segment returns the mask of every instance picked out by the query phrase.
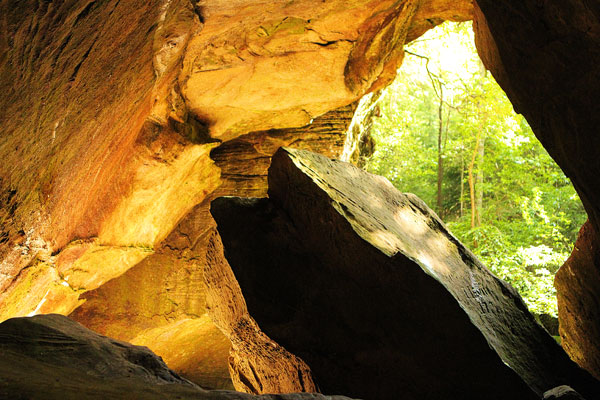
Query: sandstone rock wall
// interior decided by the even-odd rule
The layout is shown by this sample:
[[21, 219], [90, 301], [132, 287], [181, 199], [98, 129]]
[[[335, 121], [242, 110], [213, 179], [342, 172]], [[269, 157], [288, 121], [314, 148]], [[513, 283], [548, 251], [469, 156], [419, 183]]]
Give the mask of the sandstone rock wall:
[[[250, 133], [228, 142], [215, 149], [211, 157], [222, 172], [222, 184], [214, 193], [188, 213], [154, 253], [126, 272], [97, 289], [81, 294], [81, 300], [85, 302], [72, 313], [70, 317], [99, 333], [149, 347], [164, 358], [172, 369], [206, 388], [231, 388], [232, 384], [228, 365], [230, 342], [217, 328], [207, 314], [206, 290], [204, 273], [208, 240], [214, 229], [214, 222], [208, 211], [210, 201], [217, 195], [236, 194], [242, 196], [266, 196], [266, 182], [270, 156], [279, 146], [292, 144], [297, 147], [307, 148], [332, 157], [339, 157], [347, 128], [353, 113], [354, 104], [316, 118], [309, 127]], [[298, 391], [303, 388], [289, 388], [285, 391]]]
[[[2, 317], [52, 311], [68, 313], [80, 305], [79, 294], [98, 287], [124, 272], [151, 254], [187, 213], [221, 185], [220, 172], [208, 155], [218, 142], [267, 128], [303, 126], [325, 112], [351, 104], [374, 87], [377, 80], [389, 80], [398, 64], [404, 40], [445, 19], [470, 19], [470, 1], [454, 5], [440, 1], [385, 1], [321, 2], [309, 0], [285, 3], [212, 1], [191, 2], [184, 0], [140, 2], [98, 1], [20, 2], [2, 1], [1, 72], [3, 138], [0, 152], [7, 156], [0, 170], [3, 211], [1, 290]], [[345, 70], [351, 64], [370, 76], [352, 91], [345, 82], [360, 79]], [[376, 36], [378, 27], [386, 27], [392, 36]]]
[[[265, 189], [263, 169], [277, 144], [293, 144], [292, 135], [307, 135], [332, 152], [342, 139], [324, 136], [329, 126], [313, 132], [292, 128], [287, 139], [275, 141], [269, 129], [303, 126], [331, 109], [343, 110], [366, 93], [382, 87], [391, 80], [402, 57], [401, 46], [443, 20], [471, 19], [471, 1], [415, 0], [292, 1], [288, 2], [173, 0], [169, 1], [63, 0], [53, 2], [2, 0], [0, 7], [0, 156], [0, 318], [46, 312], [72, 313], [84, 301], [84, 292], [100, 290], [109, 280], [123, 276], [123, 288], [132, 288], [123, 274], [135, 265], [152, 271], [154, 263], [174, 266], [162, 275], [181, 283], [182, 256], [165, 250], [167, 238], [196, 206], [209, 200], [211, 193], [228, 194], [259, 193]], [[588, 211], [591, 226], [598, 232], [600, 169], [596, 155], [600, 109], [596, 100], [599, 96], [600, 27], [598, 6], [590, 0], [569, 0], [558, 2], [526, 0], [521, 2], [480, 0], [475, 12], [479, 53], [520, 112], [525, 115], [544, 146], [572, 180]], [[177, 304], [175, 312], [166, 307], [156, 323], [140, 323], [122, 335], [159, 343], [157, 325], [182, 323], [198, 310]], [[138, 302], [127, 315], [149, 321], [149, 307]], [[564, 329], [563, 338], [588, 335], [581, 343], [598, 343], [593, 334]], [[572, 281], [568, 285], [558, 282], [559, 291], [583, 292], [586, 286]], [[140, 287], [151, 287], [151, 274], [139, 273]], [[575, 318], [574, 311], [561, 307], [561, 319]], [[596, 293], [590, 293], [589, 307], [599, 303]], [[178, 300], [196, 297], [185, 293]]]
[[[265, 175], [270, 156], [280, 145], [295, 145], [338, 157], [357, 99], [391, 80], [402, 56], [402, 44], [446, 19], [471, 19], [471, 1], [415, 0], [292, 1], [288, 2], [159, 0], [143, 1], [96, 0], [24, 1], [4, 0], [0, 1], [0, 153], [4, 162], [0, 165], [0, 320], [15, 316], [54, 312], [70, 315], [104, 333], [151, 346], [180, 371], [210, 386], [228, 385], [225, 376], [227, 343], [206, 317], [202, 278], [206, 237], [213, 225], [205, 210], [210, 199], [218, 194], [262, 195], [266, 189]], [[182, 345], [195, 346], [206, 339], [207, 345], [185, 355], [178, 350]], [[194, 336], [184, 334], [191, 327], [205, 333]], [[196, 358], [210, 364], [209, 377]]]

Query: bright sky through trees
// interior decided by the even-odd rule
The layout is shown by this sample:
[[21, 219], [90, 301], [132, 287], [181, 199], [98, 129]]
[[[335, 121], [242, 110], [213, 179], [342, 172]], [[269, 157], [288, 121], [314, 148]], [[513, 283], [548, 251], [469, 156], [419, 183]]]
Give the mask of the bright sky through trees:
[[376, 151], [367, 164], [367, 170], [387, 177], [401, 191], [415, 193], [434, 209], [453, 231], [495, 274], [509, 282], [518, 289], [533, 312], [556, 315], [556, 300], [552, 276], [570, 253], [579, 228], [587, 217], [570, 182], [538, 142], [524, 118], [514, 112], [509, 100], [482, 65], [475, 50], [471, 25], [466, 24], [445, 24], [431, 31], [407, 47], [406, 57], [396, 80], [386, 91], [380, 102], [381, 116], [374, 121], [372, 131], [376, 144]]

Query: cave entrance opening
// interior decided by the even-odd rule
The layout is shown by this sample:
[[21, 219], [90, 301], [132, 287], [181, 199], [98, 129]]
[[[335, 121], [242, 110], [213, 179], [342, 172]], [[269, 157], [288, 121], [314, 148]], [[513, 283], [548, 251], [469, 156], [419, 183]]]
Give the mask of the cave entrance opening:
[[[369, 130], [370, 139], [362, 141], [364, 148], [374, 147], [374, 153], [361, 161], [366, 170], [386, 177], [401, 191], [415, 193], [431, 206], [448, 225], [453, 233], [464, 243], [498, 276], [512, 284], [521, 294], [532, 312], [551, 322], [557, 315], [556, 294], [553, 284], [554, 274], [570, 254], [579, 229], [588, 217], [571, 183], [537, 140], [524, 117], [515, 113], [509, 100], [479, 59], [475, 46], [471, 22], [465, 23], [446, 23], [433, 29], [406, 47], [404, 61], [397, 78], [380, 96]], [[557, 335], [557, 327], [550, 332]]]

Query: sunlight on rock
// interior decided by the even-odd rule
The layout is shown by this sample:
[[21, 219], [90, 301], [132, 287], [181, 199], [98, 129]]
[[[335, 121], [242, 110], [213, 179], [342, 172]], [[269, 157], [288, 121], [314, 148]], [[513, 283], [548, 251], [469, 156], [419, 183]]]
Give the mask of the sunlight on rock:
[[208, 153], [216, 144], [188, 146], [166, 160], [145, 160], [137, 171], [130, 191], [103, 225], [99, 234], [101, 244], [123, 246], [135, 245], [152, 247], [165, 238], [175, 225], [192, 207], [201, 202], [205, 196], [216, 189], [220, 183], [220, 171], [208, 157]]
[[[567, 383], [590, 400], [599, 397], [596, 384], [570, 360], [529, 314], [560, 333], [564, 349], [582, 366], [600, 378], [600, 237], [599, 108], [600, 18], [593, 0], [210, 0], [2, 0], [0, 10], [0, 399], [71, 399], [137, 397], [141, 399], [253, 399], [257, 393], [284, 399], [339, 399], [337, 395], [281, 393], [322, 391], [367, 399], [539, 399], [550, 387]], [[208, 392], [178, 376], [155, 353], [119, 341], [133, 341], [153, 348], [183, 377], [208, 388], [234, 388], [248, 393]], [[228, 202], [235, 214], [222, 213], [218, 228], [210, 210]], [[553, 284], [553, 278], [589, 214], [577, 244]], [[388, 177], [390, 181], [364, 173], [362, 167]], [[341, 156], [359, 168], [335, 161]]]
[[[153, 253], [152, 249], [137, 247], [127, 247], [109, 246], [94, 244], [86, 249], [82, 256], [72, 263], [57, 263], [56, 268], [61, 277], [75, 290], [93, 290], [110, 279], [117, 277], [149, 255]], [[99, 265], [103, 265], [101, 269], [96, 268]]]
[[408, 208], [400, 208], [394, 215], [395, 222], [399, 225], [398, 228], [400, 232], [407, 233], [414, 237], [422, 236], [429, 231], [429, 227], [426, 222], [422, 217], [416, 215], [412, 209]]
[[148, 347], [155, 353], [162, 358], [171, 369], [206, 388], [213, 389], [233, 389], [229, 374], [227, 357], [222, 356], [228, 354], [231, 344], [229, 340], [218, 330], [208, 315], [204, 315], [198, 318], [181, 320], [159, 327], [150, 329], [142, 332], [131, 340], [132, 344]]

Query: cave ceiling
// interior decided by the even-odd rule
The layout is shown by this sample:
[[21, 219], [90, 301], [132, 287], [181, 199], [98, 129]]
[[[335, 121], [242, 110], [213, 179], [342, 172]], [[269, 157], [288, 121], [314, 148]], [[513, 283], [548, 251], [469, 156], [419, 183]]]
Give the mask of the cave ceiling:
[[[257, 0], [79, 1], [3, 0], [0, 4], [0, 221], [0, 319], [44, 313], [65, 314], [102, 334], [148, 346], [191, 379], [211, 387], [229, 387], [228, 340], [208, 317], [205, 272], [208, 241], [215, 233], [215, 224], [207, 209], [212, 199], [225, 195], [265, 197], [270, 157], [283, 145], [307, 149], [339, 159], [359, 99], [390, 84], [403, 59], [403, 45], [444, 21], [474, 20], [477, 48], [484, 62], [511, 99], [517, 111], [525, 115], [543, 145], [572, 180], [590, 217], [589, 250], [598, 249], [595, 233], [600, 228], [599, 99], [600, 95], [600, 6], [589, 0], [541, 1], [477, 0], [362, 0], [340, 1], [299, 0], [266, 2]], [[589, 256], [577, 267], [597, 272], [594, 256]], [[563, 291], [578, 291], [578, 282], [565, 284]], [[600, 365], [598, 351], [588, 365]], [[179, 351], [183, 345], [197, 350], [185, 354]], [[584, 337], [570, 329], [564, 336]], [[592, 292], [588, 305], [598, 297]]]

